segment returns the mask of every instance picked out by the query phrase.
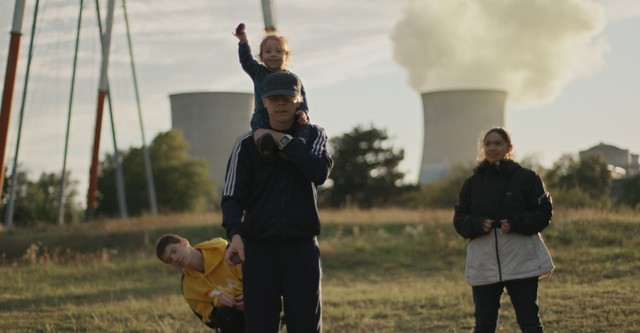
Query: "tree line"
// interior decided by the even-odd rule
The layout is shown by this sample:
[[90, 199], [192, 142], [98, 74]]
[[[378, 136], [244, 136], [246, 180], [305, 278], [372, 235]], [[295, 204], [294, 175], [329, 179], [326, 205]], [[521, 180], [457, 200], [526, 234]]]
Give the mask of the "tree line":
[[[441, 180], [421, 186], [404, 182], [405, 173], [398, 168], [404, 157], [404, 150], [393, 146], [386, 130], [358, 125], [348, 132], [330, 139], [329, 146], [335, 164], [328, 183], [319, 188], [318, 201], [321, 208], [375, 208], [394, 207], [417, 208], [452, 208], [457, 200], [458, 192], [464, 180], [472, 174], [473, 165], [454, 165]], [[159, 213], [218, 211], [220, 198], [218, 187], [208, 174], [206, 162], [189, 154], [189, 145], [179, 131], [172, 130], [156, 135], [149, 148]], [[589, 207], [601, 209], [622, 206], [640, 208], [640, 175], [618, 180], [613, 180], [607, 164], [600, 154], [581, 159], [571, 155], [564, 155], [547, 170], [527, 159], [519, 162], [537, 171], [542, 177], [556, 204], [562, 207], [582, 208]], [[15, 226], [29, 226], [55, 223], [61, 179], [56, 173], [42, 173], [37, 180], [30, 180], [26, 172], [18, 168], [13, 213]], [[149, 210], [142, 148], [132, 148], [120, 154], [128, 213], [132, 216], [144, 214]], [[106, 155], [100, 165], [96, 213], [97, 217], [117, 217], [119, 213], [116, 183], [116, 161], [114, 155]], [[82, 221], [83, 209], [78, 200], [77, 183], [67, 173], [65, 189], [65, 223]], [[11, 180], [5, 173], [1, 211], [3, 220], [6, 212]]]

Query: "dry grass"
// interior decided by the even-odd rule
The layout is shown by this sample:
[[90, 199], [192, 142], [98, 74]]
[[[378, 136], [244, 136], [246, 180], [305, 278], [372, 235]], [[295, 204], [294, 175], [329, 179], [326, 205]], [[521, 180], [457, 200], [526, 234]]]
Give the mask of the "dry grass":
[[[168, 231], [187, 235], [196, 242], [221, 233], [219, 213], [154, 217], [148, 216], [123, 221], [111, 220], [44, 230], [17, 230], [0, 234], [0, 253], [6, 253], [17, 244], [27, 244], [18, 256], [0, 259], [0, 332], [207, 332], [188, 309], [180, 297], [178, 272], [159, 263], [153, 253], [153, 239]], [[465, 241], [456, 234], [451, 225], [452, 212], [447, 210], [356, 210], [338, 211], [322, 210], [323, 229], [320, 240], [324, 270], [323, 293], [325, 332], [471, 332], [473, 324], [470, 289], [463, 281]], [[640, 332], [640, 274], [640, 218], [633, 212], [580, 211], [557, 211], [553, 223], [544, 233], [557, 267], [552, 277], [541, 284], [540, 299], [543, 322], [549, 332]], [[504, 296], [499, 332], [514, 332], [518, 329], [508, 298]]]
[[359, 209], [337, 210], [321, 210], [320, 214], [323, 224], [369, 225], [390, 224], [411, 224], [422, 223], [428, 221], [452, 221], [453, 213], [451, 210], [415, 210], [392, 208], [390, 209], [379, 209], [363, 210]]

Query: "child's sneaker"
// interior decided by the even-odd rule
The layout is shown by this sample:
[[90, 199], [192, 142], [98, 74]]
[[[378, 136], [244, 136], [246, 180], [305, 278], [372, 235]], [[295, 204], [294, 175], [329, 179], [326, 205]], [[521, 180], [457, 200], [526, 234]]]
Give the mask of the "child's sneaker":
[[267, 133], [260, 137], [258, 140], [257, 147], [258, 145], [258, 150], [262, 158], [269, 158], [273, 156], [276, 148], [276, 144], [274, 139], [272, 135]]

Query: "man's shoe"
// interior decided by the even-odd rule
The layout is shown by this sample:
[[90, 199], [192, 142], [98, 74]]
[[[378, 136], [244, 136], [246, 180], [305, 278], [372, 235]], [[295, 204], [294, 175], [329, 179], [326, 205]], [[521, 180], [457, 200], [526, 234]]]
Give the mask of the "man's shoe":
[[257, 146], [258, 146], [258, 150], [262, 158], [269, 158], [273, 156], [275, 152], [276, 148], [276, 144], [274, 139], [272, 135], [267, 133], [259, 138]]

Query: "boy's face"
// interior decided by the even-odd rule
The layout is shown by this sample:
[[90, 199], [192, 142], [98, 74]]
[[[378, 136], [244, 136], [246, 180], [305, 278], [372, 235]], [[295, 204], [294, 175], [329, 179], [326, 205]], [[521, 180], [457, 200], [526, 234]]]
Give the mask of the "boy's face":
[[281, 47], [279, 42], [274, 39], [268, 39], [265, 43], [263, 50], [261, 51], [260, 58], [267, 68], [273, 71], [278, 71], [283, 69], [286, 58], [286, 53]]
[[180, 268], [185, 268], [189, 260], [190, 252], [188, 248], [188, 244], [184, 238], [182, 242], [170, 244], [166, 247], [164, 252], [161, 258], [164, 263]]
[[298, 102], [294, 102], [295, 97], [291, 96], [281, 95], [274, 95], [267, 97], [263, 98], [263, 102], [267, 110], [269, 116], [269, 120], [281, 124], [286, 124], [290, 122], [294, 119], [295, 112], [297, 111], [299, 104]]

